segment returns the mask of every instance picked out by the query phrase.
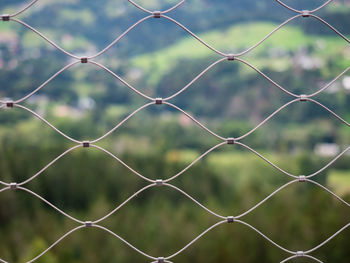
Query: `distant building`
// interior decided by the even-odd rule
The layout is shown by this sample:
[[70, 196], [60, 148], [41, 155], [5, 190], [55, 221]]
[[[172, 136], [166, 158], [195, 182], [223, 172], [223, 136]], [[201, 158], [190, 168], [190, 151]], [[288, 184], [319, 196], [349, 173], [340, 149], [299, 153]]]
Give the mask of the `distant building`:
[[310, 56], [303, 52], [300, 52], [300, 53], [296, 55], [294, 63], [302, 68], [302, 69], [307, 70], [319, 69], [320, 68], [323, 66], [323, 63], [321, 59], [317, 57], [314, 57]]
[[315, 154], [324, 157], [333, 157], [337, 155], [340, 151], [340, 147], [336, 144], [332, 143], [317, 143], [314, 149]]
[[346, 90], [350, 91], [350, 78], [349, 76], [345, 76], [347, 77], [344, 77], [342, 82], [343, 86]]
[[73, 107], [72, 107], [65, 105], [61, 105], [55, 107], [53, 112], [56, 117], [67, 117], [77, 119], [77, 118], [81, 118], [83, 114], [82, 113], [82, 112]]

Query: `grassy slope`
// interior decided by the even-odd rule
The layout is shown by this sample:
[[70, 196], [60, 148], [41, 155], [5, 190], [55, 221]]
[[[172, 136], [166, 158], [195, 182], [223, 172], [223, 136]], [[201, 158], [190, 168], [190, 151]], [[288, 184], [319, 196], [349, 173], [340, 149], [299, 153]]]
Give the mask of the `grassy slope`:
[[336, 170], [332, 170], [329, 172], [329, 176], [327, 180], [327, 185], [337, 194], [342, 197], [348, 195], [346, 194], [350, 194], [350, 171], [344, 170], [346, 171]]
[[[290, 61], [287, 56], [267, 60], [256, 55], [264, 53], [269, 48], [276, 48], [286, 51], [295, 51], [299, 49], [303, 46], [310, 46], [322, 42], [322, 48], [316, 48], [315, 55], [324, 57], [344, 51], [346, 46], [346, 42], [335, 34], [331, 36], [313, 36], [307, 35], [295, 26], [287, 25], [278, 31], [267, 40], [260, 46], [252, 52], [244, 56], [244, 58], [249, 57], [249, 61], [260, 67], [272, 66], [280, 69], [282, 65], [285, 69], [289, 68]], [[160, 77], [170, 70], [177, 60], [184, 58], [191, 59], [199, 59], [209, 57], [216, 54], [207, 48], [192, 37], [188, 36], [180, 40], [175, 44], [159, 51], [134, 58], [133, 63], [134, 66], [140, 68], [150, 75], [150, 84], [156, 84]], [[276, 24], [265, 22], [256, 22], [252, 23], [247, 23], [233, 26], [224, 31], [211, 31], [198, 36], [217, 49], [229, 53], [245, 50], [255, 44], [278, 26]], [[350, 57], [343, 57], [349, 65]]]

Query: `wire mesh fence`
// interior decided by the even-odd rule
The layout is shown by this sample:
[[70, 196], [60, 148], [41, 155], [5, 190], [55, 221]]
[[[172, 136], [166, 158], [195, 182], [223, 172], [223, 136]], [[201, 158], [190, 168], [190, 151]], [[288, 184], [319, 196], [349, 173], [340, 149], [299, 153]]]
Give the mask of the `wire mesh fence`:
[[[311, 253], [320, 248], [350, 226], [350, 222], [317, 246], [303, 251], [293, 251], [278, 244], [258, 229], [241, 219], [266, 202], [275, 195], [292, 184], [303, 183], [313, 184], [324, 190], [347, 206], [350, 204], [326, 187], [314, 180], [313, 177], [319, 174], [329, 167], [349, 150], [350, 146], [346, 148], [326, 165], [313, 173], [301, 175], [291, 173], [278, 166], [263, 155], [241, 141], [263, 125], [285, 108], [297, 103], [312, 103], [318, 106], [349, 127], [350, 123], [314, 98], [323, 92], [349, 71], [350, 67], [346, 69], [334, 79], [322, 88], [310, 94], [295, 94], [276, 82], [253, 65], [242, 59], [241, 56], [250, 52], [259, 46], [276, 32], [292, 21], [298, 19], [315, 19], [331, 29], [336, 34], [350, 44], [350, 40], [335, 28], [320, 17], [315, 13], [333, 1], [327, 1], [319, 7], [312, 10], [297, 10], [289, 6], [280, 0], [276, 0], [280, 5], [297, 14], [282, 23], [257, 43], [244, 51], [237, 53], [228, 54], [216, 49], [200, 38], [186, 27], [167, 15], [187, 1], [183, 0], [167, 10], [161, 11], [151, 11], [132, 1], [128, 0], [134, 6], [144, 12], [147, 15], [131, 26], [112, 42], [96, 54], [82, 57], [69, 53], [36, 29], [16, 17], [30, 8], [40, 0], [34, 0], [22, 9], [12, 14], [1, 15], [2, 23], [16, 22], [32, 31], [66, 55], [71, 57], [74, 61], [65, 66], [34, 90], [29, 93], [24, 97], [12, 100], [0, 100], [0, 109], [19, 108], [33, 115], [68, 140], [72, 141], [75, 145], [58, 156], [38, 172], [22, 182], [5, 182], [0, 180], [0, 183], [3, 187], [0, 192], [17, 190], [26, 192], [39, 199], [66, 217], [79, 224], [61, 237], [29, 262], [34, 262], [50, 250], [65, 238], [81, 228], [91, 227], [98, 228], [117, 238], [135, 251], [153, 262], [168, 262], [181, 253], [210, 231], [222, 224], [231, 223], [244, 225], [264, 238], [282, 251], [286, 252], [290, 256], [280, 262], [286, 262], [294, 258], [301, 257], [310, 258], [317, 262], [323, 262]], [[211, 64], [191, 81], [174, 94], [165, 98], [154, 98], [143, 93], [105, 66], [93, 60], [103, 54], [139, 25], [149, 19], [167, 20], [175, 24], [212, 51], [220, 56], [218, 60]], [[85, 64], [89, 63], [104, 70], [122, 83], [130, 90], [150, 101], [130, 114], [110, 130], [101, 136], [93, 140], [87, 141], [78, 140], [69, 136], [57, 128], [43, 117], [29, 108], [21, 104], [39, 91], [61, 74], [79, 63]], [[188, 113], [169, 101], [189, 88], [212, 68], [225, 61], [230, 61], [234, 63], [240, 63], [249, 67], [257, 72], [274, 86], [290, 96], [291, 100], [276, 110], [251, 130], [238, 137], [226, 138], [212, 131]], [[162, 105], [172, 108], [185, 115], [201, 128], [222, 142], [209, 149], [179, 172], [167, 179], [158, 179], [154, 180], [147, 177], [135, 170], [112, 153], [96, 144], [101, 140], [110, 135], [136, 114], [150, 107], [158, 107]], [[28, 188], [24, 186], [35, 179], [60, 159], [79, 148], [95, 148], [110, 156], [133, 173], [149, 183], [128, 198], [107, 214], [99, 219], [94, 221], [83, 220], [73, 217]], [[191, 167], [213, 151], [227, 144], [244, 148], [256, 155], [278, 171], [291, 178], [291, 180], [277, 189], [261, 201], [243, 213], [236, 215], [222, 215], [211, 210], [184, 191], [171, 183], [176, 178], [182, 175]], [[142, 251], [115, 233], [99, 224], [115, 213], [139, 194], [154, 187], [165, 187], [174, 189], [192, 201], [207, 212], [218, 218], [218, 222], [207, 229], [182, 248], [171, 255], [166, 256], [150, 255]], [[7, 263], [4, 259], [0, 258], [0, 262]]]

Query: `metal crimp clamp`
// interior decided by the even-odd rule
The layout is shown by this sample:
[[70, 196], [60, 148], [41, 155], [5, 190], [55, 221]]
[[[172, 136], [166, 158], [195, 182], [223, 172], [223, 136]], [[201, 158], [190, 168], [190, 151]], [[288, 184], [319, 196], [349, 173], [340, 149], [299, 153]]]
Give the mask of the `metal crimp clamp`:
[[85, 227], [91, 227], [93, 225], [92, 221], [85, 221], [84, 223]]
[[163, 99], [161, 98], [156, 98], [155, 100], [155, 104], [159, 105], [162, 104], [163, 104]]
[[233, 216], [229, 216], [226, 218], [227, 222], [227, 223], [231, 223], [235, 222], [235, 217]]
[[157, 179], [155, 182], [157, 186], [162, 186], [164, 183], [162, 179]]
[[303, 102], [304, 102], [308, 100], [308, 96], [304, 94], [303, 94], [299, 96], [299, 100]]
[[165, 261], [164, 257], [158, 257], [157, 262], [158, 263], [164, 263]]
[[305, 175], [300, 175], [298, 179], [300, 183], [301, 182], [306, 182], [306, 178], [307, 179]]
[[13, 183], [15, 182], [9, 184], [10, 189], [17, 189], [18, 187], [17, 183]]
[[228, 144], [232, 145], [236, 143], [236, 139], [234, 138], [227, 138], [226, 140], [227, 144]]
[[236, 59], [234, 54], [229, 54], [226, 56], [228, 61], [234, 61]]
[[305, 252], [303, 251], [297, 251], [296, 254], [297, 257], [304, 257], [305, 256]]
[[1, 15], [2, 22], [3, 21], [10, 21], [10, 15], [8, 14], [5, 14]]
[[90, 147], [90, 142], [88, 141], [83, 141], [82, 144], [84, 148]]
[[88, 63], [88, 58], [87, 57], [84, 57], [80, 58], [81, 63]]
[[301, 14], [302, 14], [302, 17], [309, 17], [311, 13], [309, 10], [303, 10]]
[[12, 101], [6, 101], [5, 104], [7, 108], [13, 108], [14, 104], [14, 102]]
[[152, 14], [154, 18], [161, 18], [162, 12], [160, 11], [154, 11]]

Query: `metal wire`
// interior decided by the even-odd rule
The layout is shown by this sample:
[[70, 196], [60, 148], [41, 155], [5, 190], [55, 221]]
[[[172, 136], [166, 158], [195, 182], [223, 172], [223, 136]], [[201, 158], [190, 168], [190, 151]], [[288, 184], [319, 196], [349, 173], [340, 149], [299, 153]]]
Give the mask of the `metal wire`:
[[[37, 198], [64, 216], [70, 219], [79, 225], [65, 234], [37, 256], [27, 262], [33, 262], [41, 257], [68, 236], [85, 227], [93, 227], [98, 228], [114, 236], [137, 252], [155, 262], [166, 262], [183, 252], [207, 233], [225, 223], [232, 223], [241, 224], [254, 231], [272, 244], [291, 256], [284, 259], [281, 263], [300, 257], [310, 258], [317, 262], [323, 262], [310, 254], [324, 245], [350, 226], [350, 222], [320, 244], [306, 251], [292, 251], [279, 245], [259, 230], [241, 219], [259, 207], [288, 186], [301, 182], [308, 182], [327, 192], [350, 208], [350, 204], [326, 187], [310, 178], [319, 174], [329, 167], [349, 150], [350, 146], [346, 148], [326, 165], [318, 170], [308, 175], [297, 175], [289, 173], [272, 162], [252, 148], [240, 141], [253, 133], [281, 111], [291, 105], [300, 101], [313, 103], [320, 107], [349, 127], [349, 123], [330, 109], [313, 98], [327, 89], [350, 70], [350, 66], [328, 84], [314, 93], [307, 95], [294, 93], [283, 87], [266, 75], [256, 67], [239, 57], [249, 53], [264, 42], [284, 26], [290, 22], [300, 17], [311, 17], [323, 23], [341, 37], [348, 43], [350, 42], [343, 34], [323, 19], [313, 14], [332, 2], [331, 0], [312, 10], [298, 10], [291, 7], [280, 0], [276, 0], [279, 4], [291, 11], [298, 13], [281, 24], [257, 43], [249, 48], [239, 53], [233, 53], [227, 54], [218, 50], [211, 46], [186, 27], [166, 14], [184, 4], [186, 0], [181, 1], [165, 11], [151, 11], [131, 0], [127, 0], [137, 8], [149, 15], [137, 21], [106, 47], [94, 55], [83, 57], [79, 57], [68, 52], [31, 26], [15, 17], [32, 7], [39, 0], [34, 0], [14, 14], [1, 16], [3, 21], [13, 21], [22, 25], [36, 34], [69, 57], [77, 60], [65, 66], [27, 95], [14, 101], [0, 100], [0, 109], [16, 107], [29, 112], [62, 136], [76, 144], [58, 156], [32, 176], [20, 183], [9, 183], [0, 180], [0, 184], [4, 186], [0, 192], [11, 190], [21, 190]], [[206, 68], [184, 87], [167, 98], [153, 98], [143, 93], [105, 66], [92, 60], [106, 52], [126, 35], [140, 24], [151, 18], [162, 18], [171, 21], [205, 46], [221, 57]], [[150, 101], [134, 111], [110, 130], [98, 138], [90, 141], [81, 141], [73, 138], [58, 129], [47, 120], [34, 111], [20, 104], [38, 92], [63, 72], [78, 64], [79, 62], [92, 64], [104, 70], [137, 94]], [[226, 138], [215, 133], [179, 107], [168, 101], [176, 97], [185, 91], [211, 69], [226, 60], [238, 62], [248, 66], [280, 90], [294, 98], [276, 110], [254, 128], [237, 138]], [[207, 132], [221, 141], [221, 142], [207, 150], [179, 172], [167, 179], [161, 179], [153, 180], [143, 175], [135, 170], [119, 158], [96, 143], [110, 135], [137, 113], [156, 104], [164, 104], [175, 109], [189, 118], [196, 124]], [[120, 163], [133, 173], [149, 183], [149, 184], [137, 191], [114, 209], [104, 216], [93, 221], [80, 220], [68, 214], [41, 196], [24, 186], [36, 178], [60, 159], [74, 150], [83, 147], [88, 147], [100, 150]], [[221, 215], [205, 206], [183, 190], [170, 183], [212, 152], [227, 144], [231, 144], [243, 147], [251, 152], [282, 173], [292, 178], [292, 180], [281, 186], [261, 201], [246, 211], [236, 216], [227, 216]], [[135, 198], [139, 194], [149, 189], [158, 186], [167, 187], [182, 194], [210, 214], [221, 220], [208, 228], [181, 249], [166, 257], [158, 257], [152, 256], [142, 251], [112, 231], [99, 224]], [[0, 262], [4, 263], [8, 262], [0, 258]]]

